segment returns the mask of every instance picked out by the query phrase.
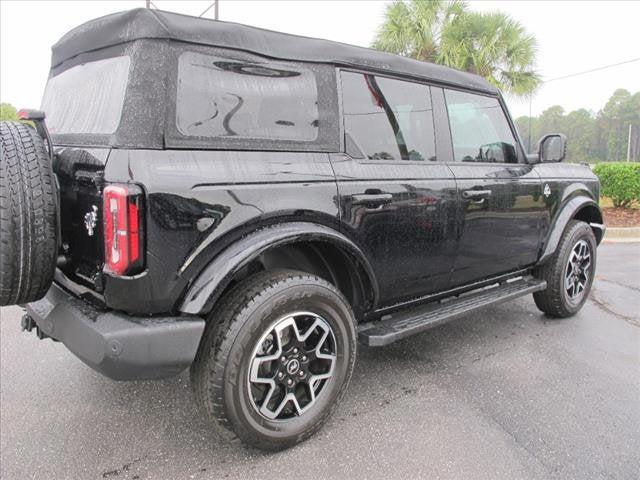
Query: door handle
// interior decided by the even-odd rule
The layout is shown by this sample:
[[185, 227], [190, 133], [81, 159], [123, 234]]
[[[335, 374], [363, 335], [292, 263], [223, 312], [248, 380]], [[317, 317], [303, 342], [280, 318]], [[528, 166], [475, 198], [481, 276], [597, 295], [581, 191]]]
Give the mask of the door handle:
[[393, 197], [391, 193], [369, 194], [356, 194], [351, 196], [351, 200], [353, 205], [382, 205], [391, 203]]
[[491, 190], [466, 190], [462, 192], [462, 196], [465, 200], [466, 199], [478, 200], [487, 198], [491, 196], [492, 192]]

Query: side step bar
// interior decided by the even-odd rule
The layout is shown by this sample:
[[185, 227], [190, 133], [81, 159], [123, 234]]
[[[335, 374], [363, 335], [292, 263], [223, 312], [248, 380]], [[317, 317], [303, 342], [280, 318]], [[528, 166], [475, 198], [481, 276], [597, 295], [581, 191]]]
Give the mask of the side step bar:
[[358, 339], [360, 343], [370, 346], [383, 346], [442, 324], [486, 306], [498, 304], [527, 294], [546, 289], [546, 281], [526, 276], [471, 292], [449, 299], [445, 299], [382, 317], [382, 320], [361, 324], [358, 328]]

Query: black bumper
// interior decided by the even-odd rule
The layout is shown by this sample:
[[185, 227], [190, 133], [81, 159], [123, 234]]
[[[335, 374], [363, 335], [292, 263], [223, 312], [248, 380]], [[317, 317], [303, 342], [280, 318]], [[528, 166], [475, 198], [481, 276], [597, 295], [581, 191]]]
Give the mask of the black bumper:
[[133, 317], [113, 311], [103, 311], [69, 294], [54, 283], [43, 299], [24, 305], [29, 316], [35, 321], [41, 332], [61, 342], [73, 353], [95, 370], [115, 380], [152, 379], [175, 375], [189, 366], [194, 359], [205, 324], [204, 320], [198, 317]]

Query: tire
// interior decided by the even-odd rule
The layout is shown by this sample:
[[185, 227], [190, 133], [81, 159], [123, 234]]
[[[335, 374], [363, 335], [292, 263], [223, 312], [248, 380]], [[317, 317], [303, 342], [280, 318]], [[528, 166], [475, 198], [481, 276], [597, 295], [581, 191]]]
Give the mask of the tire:
[[[585, 303], [590, 291], [595, 273], [596, 261], [596, 241], [591, 227], [583, 221], [571, 220], [567, 226], [560, 241], [555, 253], [550, 260], [534, 272], [535, 277], [546, 280], [547, 284], [546, 290], [533, 293], [535, 304], [540, 310], [551, 317], [562, 318], [570, 317], [578, 312]], [[587, 260], [578, 262], [578, 270], [586, 272], [586, 275], [574, 274], [575, 270], [568, 263], [575, 260], [582, 255], [574, 256], [574, 252], [585, 251], [585, 247], [589, 256], [587, 265]], [[583, 286], [581, 291], [575, 281], [564, 283], [567, 277], [578, 279]], [[573, 285], [568, 289], [567, 284]]]
[[[191, 369], [191, 379], [197, 403], [219, 434], [231, 441], [239, 441], [262, 450], [275, 451], [287, 448], [310, 437], [321, 428], [345, 393], [355, 363], [356, 351], [355, 320], [350, 306], [341, 293], [331, 284], [313, 275], [289, 270], [273, 270], [258, 273], [237, 285], [222, 300], [212, 314]], [[294, 340], [292, 327], [283, 327], [279, 334], [275, 331], [292, 319], [303, 336], [313, 329], [310, 325], [305, 331], [300, 324], [317, 325], [310, 334], [298, 352], [286, 340], [287, 335]], [[255, 364], [271, 371], [260, 374], [258, 381], [273, 375], [274, 386], [251, 382]], [[308, 403], [310, 383], [316, 385], [317, 394], [313, 403]], [[288, 390], [284, 380], [298, 380], [298, 375], [308, 375]], [[298, 407], [286, 397], [290, 391], [296, 391]], [[319, 367], [323, 369], [320, 373], [331, 377], [315, 382]], [[335, 359], [331, 361], [323, 359], [334, 348]], [[282, 338], [282, 348], [278, 351], [276, 337]], [[273, 408], [266, 397], [272, 387], [275, 392], [270, 396]], [[299, 370], [292, 369], [294, 360], [298, 360]], [[284, 402], [284, 406], [277, 417], [273, 415]], [[277, 360], [265, 361], [276, 352]], [[286, 354], [288, 358], [287, 363], [280, 361]], [[322, 341], [328, 325], [330, 331]], [[263, 395], [259, 404], [256, 395]], [[280, 374], [287, 375], [278, 381]]]
[[33, 302], [43, 297], [52, 283], [57, 257], [58, 210], [57, 195], [51, 163], [42, 139], [32, 127], [18, 122], [0, 122], [0, 306]]

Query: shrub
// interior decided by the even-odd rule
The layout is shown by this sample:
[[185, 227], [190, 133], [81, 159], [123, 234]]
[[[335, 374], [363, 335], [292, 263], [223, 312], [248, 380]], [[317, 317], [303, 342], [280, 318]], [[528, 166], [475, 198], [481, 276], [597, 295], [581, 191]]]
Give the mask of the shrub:
[[634, 202], [640, 201], [640, 163], [625, 163], [618, 162], [614, 163], [600, 163], [594, 166], [593, 171], [599, 177], [601, 184], [601, 194], [612, 199], [614, 207], [628, 207]]

